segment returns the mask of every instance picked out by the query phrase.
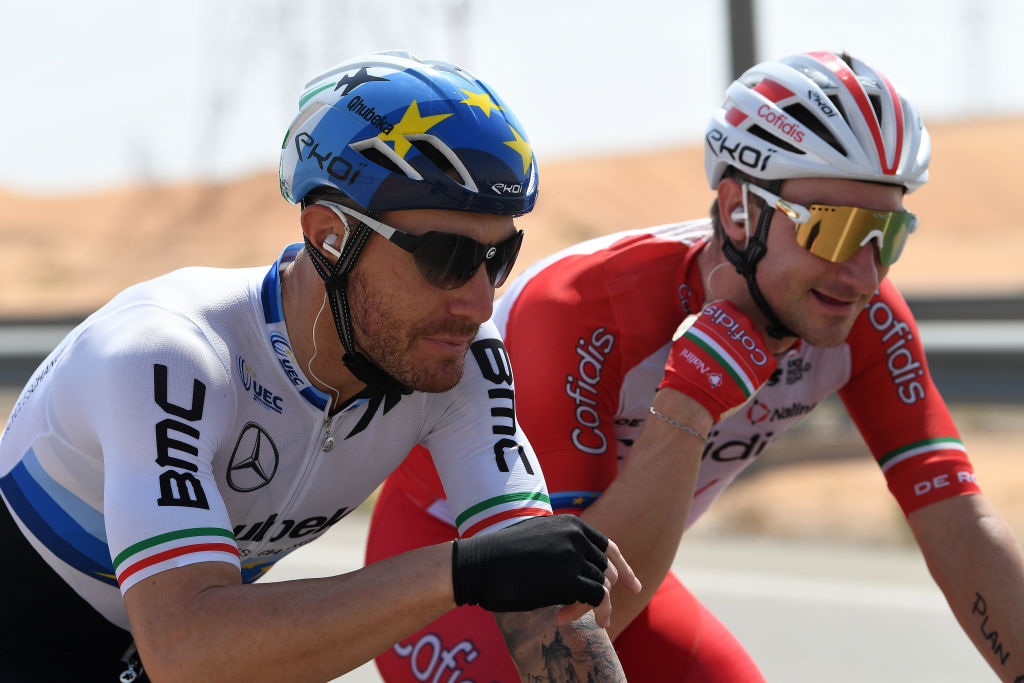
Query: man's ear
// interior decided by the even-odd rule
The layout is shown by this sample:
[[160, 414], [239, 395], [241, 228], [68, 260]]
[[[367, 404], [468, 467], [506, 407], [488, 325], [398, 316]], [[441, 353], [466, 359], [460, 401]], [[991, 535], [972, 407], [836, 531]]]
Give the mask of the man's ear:
[[747, 216], [743, 206], [742, 195], [742, 186], [740, 182], [732, 178], [723, 178], [717, 189], [719, 219], [724, 229], [725, 233], [736, 246], [742, 249], [748, 234], [748, 225], [750, 225], [749, 232], [753, 231], [753, 226], [757, 218], [757, 209], [754, 202], [749, 202], [751, 216]]
[[330, 260], [334, 260], [338, 256], [334, 252], [340, 251], [346, 227], [337, 214], [328, 207], [318, 204], [311, 204], [301, 211], [300, 222], [304, 236]]

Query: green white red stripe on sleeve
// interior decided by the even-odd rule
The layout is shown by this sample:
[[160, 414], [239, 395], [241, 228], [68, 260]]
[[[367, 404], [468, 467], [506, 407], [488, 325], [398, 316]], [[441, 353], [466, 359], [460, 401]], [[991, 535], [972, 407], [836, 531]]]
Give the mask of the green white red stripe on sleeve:
[[114, 558], [114, 569], [122, 594], [141, 580], [162, 571], [203, 561], [218, 561], [240, 566], [239, 554], [231, 530], [211, 527], [178, 530], [158, 535], [131, 545]]
[[548, 516], [552, 514], [550, 500], [547, 494], [540, 492], [514, 492], [491, 498], [474, 505], [457, 515], [455, 521], [461, 537], [468, 538], [489, 527], [508, 526], [499, 523], [512, 519], [539, 516]]
[[944, 437], [923, 440], [900, 447], [878, 458], [878, 463], [884, 473], [896, 465], [909, 459], [933, 452], [947, 450], [954, 450], [966, 453], [966, 449], [961, 440], [953, 437]]
[[733, 379], [745, 398], [749, 398], [754, 392], [755, 386], [750, 373], [745, 369], [744, 365], [733, 356], [720, 340], [716, 340], [712, 332], [692, 327], [684, 334], [714, 359], [729, 376]]

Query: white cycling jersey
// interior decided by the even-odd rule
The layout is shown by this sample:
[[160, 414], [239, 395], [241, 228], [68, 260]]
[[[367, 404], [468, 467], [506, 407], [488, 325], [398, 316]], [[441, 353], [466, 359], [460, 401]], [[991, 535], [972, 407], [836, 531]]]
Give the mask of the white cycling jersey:
[[516, 420], [511, 368], [494, 324], [483, 324], [468, 352], [463, 379], [452, 391], [436, 394], [417, 392], [399, 398], [359, 397], [330, 416], [329, 397], [312, 386], [294, 358], [282, 310], [279, 267], [295, 258], [303, 245], [293, 244], [270, 269], [185, 268], [125, 290], [73, 330], [39, 367], [19, 398], [0, 438], [0, 492], [29, 541], [66, 582], [113, 623], [129, 628], [121, 595], [137, 582], [160, 571], [199, 562], [228, 562], [240, 568], [244, 582], [255, 581], [286, 554], [318, 537], [365, 500], [418, 442], [430, 448], [463, 536], [499, 529], [527, 516], [551, 514], [541, 469]]

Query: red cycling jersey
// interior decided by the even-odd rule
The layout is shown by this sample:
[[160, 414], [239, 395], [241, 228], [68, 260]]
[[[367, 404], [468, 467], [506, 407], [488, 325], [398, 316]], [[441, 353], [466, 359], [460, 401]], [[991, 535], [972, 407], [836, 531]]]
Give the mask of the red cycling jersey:
[[[686, 316], [702, 309], [705, 294], [696, 256], [710, 236], [710, 221], [702, 220], [616, 234], [584, 242], [552, 256], [527, 270], [495, 305], [494, 321], [503, 333], [518, 387], [517, 417], [534, 446], [546, 478], [554, 511], [578, 514], [601, 495], [615, 477], [649, 415], [648, 410], [662, 377], [675, 330]], [[836, 391], [865, 440], [904, 513], [953, 496], [979, 492], [975, 476], [950, 415], [928, 371], [914, 316], [896, 288], [886, 279], [860, 315], [844, 344], [826, 349], [801, 342], [777, 357], [778, 370], [746, 406], [712, 426], [705, 448], [687, 526], [693, 524], [719, 494], [779, 436]], [[428, 451], [418, 447], [388, 481], [422, 510], [443, 521], [452, 521]], [[393, 527], [378, 511], [373, 533]]]

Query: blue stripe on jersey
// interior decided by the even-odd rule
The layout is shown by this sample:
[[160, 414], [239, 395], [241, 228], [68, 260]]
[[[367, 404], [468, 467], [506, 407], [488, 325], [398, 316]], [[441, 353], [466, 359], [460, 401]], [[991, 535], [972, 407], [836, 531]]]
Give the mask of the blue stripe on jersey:
[[[271, 329], [271, 341], [273, 345], [275, 330], [283, 337], [287, 339], [287, 331], [284, 325], [284, 318], [281, 286], [280, 281], [280, 264], [291, 262], [304, 247], [303, 243], [295, 243], [287, 246], [274, 264], [270, 268], [263, 280], [260, 297], [266, 325]], [[307, 379], [303, 378], [307, 385], [299, 392], [307, 402], [321, 410], [327, 406], [331, 397], [309, 384]], [[281, 352], [275, 345], [275, 351]], [[300, 372], [296, 366], [295, 371]]]
[[242, 577], [243, 584], [249, 584], [258, 580], [263, 576], [279, 561], [291, 553], [291, 549], [271, 557], [259, 559], [254, 561], [247, 561], [242, 563], [240, 568]]
[[275, 310], [271, 305], [271, 296], [268, 294], [276, 289], [277, 271], [277, 264], [275, 263], [270, 268], [265, 276], [261, 290], [261, 300], [265, 322], [272, 322], [277, 321], [280, 314], [280, 309]]
[[550, 492], [550, 498], [552, 510], [556, 512], [563, 510], [582, 510], [586, 508], [595, 501], [601, 495], [602, 491], [563, 491], [561, 492]]
[[261, 301], [265, 320], [267, 324], [282, 322], [284, 318], [279, 273], [280, 264], [293, 260], [295, 256], [303, 247], [303, 243], [294, 243], [285, 247], [278, 259], [269, 269], [264, 279], [261, 291]]
[[[14, 512], [33, 535], [60, 559], [77, 570], [109, 585], [118, 586], [106, 542], [92, 535], [65, 511], [33, 477], [24, 463], [20, 463], [0, 480], [0, 489]], [[52, 478], [47, 486], [59, 486]], [[26, 457], [36, 457], [31, 450]]]
[[83, 528], [88, 533], [106, 545], [105, 525], [103, 515], [77, 496], [56, 482], [44, 469], [33, 449], [30, 449], [22, 460], [29, 476], [51, 499]]
[[300, 393], [308, 402], [322, 410], [328, 405], [329, 398], [326, 394], [311, 386], [306, 386]]
[[276, 261], [268, 271], [264, 279], [261, 291], [261, 299], [265, 321], [268, 323], [280, 322], [283, 318], [283, 311], [280, 300], [280, 285], [278, 271], [278, 264]]

